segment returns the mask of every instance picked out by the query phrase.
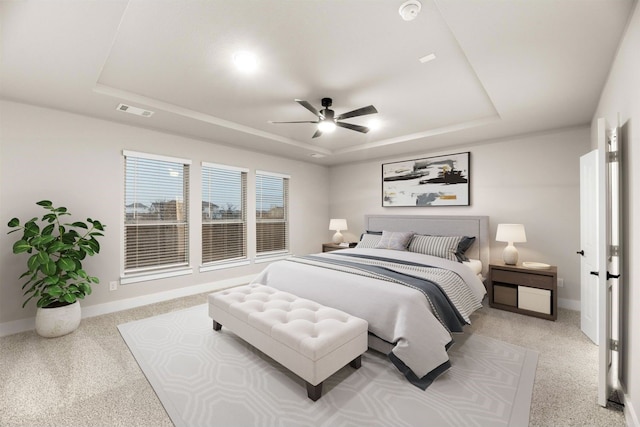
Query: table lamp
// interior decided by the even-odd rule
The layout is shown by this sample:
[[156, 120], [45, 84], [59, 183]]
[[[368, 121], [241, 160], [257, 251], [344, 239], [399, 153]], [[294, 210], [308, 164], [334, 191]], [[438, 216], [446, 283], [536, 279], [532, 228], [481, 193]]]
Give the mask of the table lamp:
[[329, 229], [337, 231], [332, 238], [333, 243], [338, 244], [342, 243], [344, 239], [340, 231], [343, 230], [347, 230], [347, 223], [346, 219], [330, 219]]
[[525, 229], [523, 224], [498, 224], [496, 236], [496, 241], [508, 243], [503, 252], [503, 260], [506, 265], [516, 265], [518, 260], [518, 252], [513, 243], [518, 242], [527, 242], [526, 238]]

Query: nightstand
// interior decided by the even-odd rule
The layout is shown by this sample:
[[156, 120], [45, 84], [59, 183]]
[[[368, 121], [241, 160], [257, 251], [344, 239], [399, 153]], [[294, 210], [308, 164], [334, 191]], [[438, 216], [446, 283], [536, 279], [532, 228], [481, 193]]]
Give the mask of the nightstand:
[[489, 303], [491, 307], [550, 320], [557, 320], [557, 266], [552, 266], [547, 269], [535, 269], [497, 263], [489, 265], [488, 293]]
[[349, 246], [342, 246], [338, 244], [332, 243], [323, 243], [322, 246], [322, 252], [328, 252], [336, 250], [345, 249], [347, 249], [351, 247], [355, 247], [356, 243], [349, 243]]

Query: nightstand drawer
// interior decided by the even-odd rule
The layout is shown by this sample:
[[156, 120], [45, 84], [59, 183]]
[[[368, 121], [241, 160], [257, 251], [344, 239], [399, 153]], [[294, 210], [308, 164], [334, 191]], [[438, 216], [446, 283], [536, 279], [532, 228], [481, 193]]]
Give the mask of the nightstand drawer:
[[532, 273], [517, 272], [500, 270], [498, 269], [491, 269], [491, 281], [496, 282], [508, 283], [510, 284], [534, 287], [548, 289], [554, 289], [553, 277]]
[[514, 286], [504, 286], [495, 284], [493, 287], [493, 303], [506, 305], [514, 307], [518, 306], [518, 288]]

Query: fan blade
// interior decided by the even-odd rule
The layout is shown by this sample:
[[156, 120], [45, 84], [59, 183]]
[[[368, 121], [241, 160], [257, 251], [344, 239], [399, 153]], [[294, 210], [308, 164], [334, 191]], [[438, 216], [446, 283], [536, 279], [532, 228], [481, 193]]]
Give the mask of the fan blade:
[[338, 120], [345, 119], [353, 117], [366, 115], [371, 114], [378, 113], [377, 109], [372, 105], [369, 106], [360, 108], [340, 115], [335, 119]]
[[340, 122], [336, 122], [337, 126], [360, 132], [364, 133], [368, 133], [370, 129], [367, 127], [353, 124]]
[[322, 132], [319, 130], [317, 130], [312, 137], [313, 138], [314, 138], [318, 137], [322, 135]]
[[302, 106], [311, 112], [316, 116], [322, 118], [324, 118], [311, 104], [306, 101], [298, 99], [295, 99], [295, 102], [299, 103]]
[[269, 123], [273, 124], [288, 123], [319, 123], [316, 121], [269, 121]]

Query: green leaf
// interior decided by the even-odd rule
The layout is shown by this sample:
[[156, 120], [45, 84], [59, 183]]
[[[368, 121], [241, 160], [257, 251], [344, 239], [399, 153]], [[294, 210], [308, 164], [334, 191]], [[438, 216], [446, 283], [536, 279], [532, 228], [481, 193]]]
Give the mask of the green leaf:
[[47, 200], [43, 200], [36, 203], [36, 204], [40, 206], [46, 207], [50, 207], [52, 206], [52, 202]]
[[50, 276], [55, 274], [57, 270], [57, 268], [56, 264], [53, 260], [49, 259], [47, 260], [49, 261], [44, 264], [40, 265], [40, 269], [45, 275]]
[[66, 271], [71, 271], [75, 270], [76, 265], [74, 260], [69, 258], [68, 258], [63, 257], [58, 260], [57, 264], [60, 269]]
[[47, 252], [50, 254], [62, 251], [62, 250], [70, 248], [70, 246], [60, 241], [55, 241], [57, 242], [53, 242], [47, 249]]
[[77, 299], [73, 294], [67, 294], [69, 293], [65, 294], [64, 293], [63, 298], [62, 296], [63, 300], [69, 303], [75, 303]]
[[49, 276], [45, 278], [44, 277], [44, 282], [48, 284], [49, 285], [54, 285], [58, 284], [59, 280], [59, 277], [57, 276]]
[[44, 235], [51, 235], [55, 227], [55, 224], [49, 224], [43, 229], [42, 230], [41, 234]]
[[17, 227], [20, 225], [20, 222], [18, 218], [13, 218], [8, 222], [8, 226], [12, 228]]
[[44, 292], [45, 292], [49, 295], [56, 298], [62, 295], [64, 291], [63, 290], [60, 286], [53, 285], [46, 288]]
[[46, 264], [50, 259], [48, 253], [45, 251], [40, 251], [42, 252], [38, 252], [37, 257], [38, 255], [39, 263], [42, 264]]
[[25, 237], [33, 237], [39, 235], [40, 231], [40, 229], [38, 225], [34, 222], [29, 221], [25, 225]]
[[65, 207], [58, 207], [60, 208], [56, 208], [55, 207], [54, 212], [56, 212], [60, 214], [66, 213], [67, 212], [67, 208]]
[[13, 244], [13, 253], [16, 254], [26, 252], [30, 249], [31, 249], [31, 245], [27, 242], [24, 240], [19, 240]]
[[51, 213], [47, 214], [45, 214], [42, 218], [42, 220], [51, 223], [55, 221], [57, 217], [55, 214]]
[[39, 266], [40, 265], [40, 261], [39, 254], [34, 254], [28, 259], [27, 264], [29, 271], [32, 272], [36, 270]]
[[[87, 229], [88, 229], [88, 227], [85, 223], [81, 222], [75, 222], [69, 225], [80, 228]], [[68, 225], [70, 224], [66, 224]]]

